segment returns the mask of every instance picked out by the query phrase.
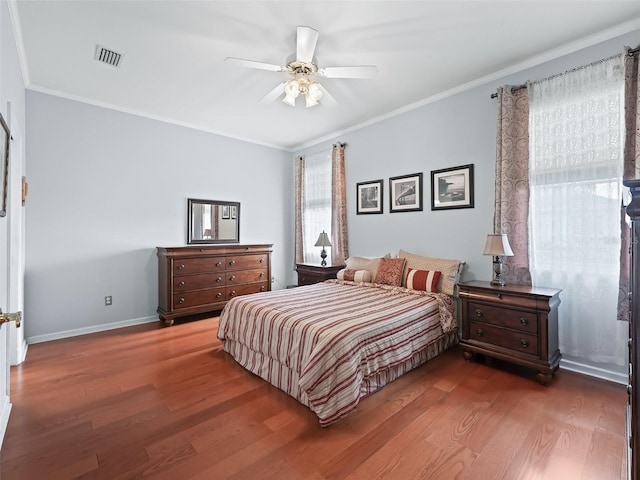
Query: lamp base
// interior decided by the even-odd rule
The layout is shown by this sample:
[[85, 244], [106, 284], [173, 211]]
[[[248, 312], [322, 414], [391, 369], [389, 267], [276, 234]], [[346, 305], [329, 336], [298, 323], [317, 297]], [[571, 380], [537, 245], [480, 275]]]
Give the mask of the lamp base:
[[322, 259], [321, 264], [323, 267], [327, 265], [326, 259], [327, 255], [326, 250], [323, 248], [320, 255]]
[[500, 256], [494, 256], [493, 263], [494, 277], [490, 284], [496, 286], [505, 286], [506, 283], [502, 275], [502, 266], [503, 268], [502, 259]]

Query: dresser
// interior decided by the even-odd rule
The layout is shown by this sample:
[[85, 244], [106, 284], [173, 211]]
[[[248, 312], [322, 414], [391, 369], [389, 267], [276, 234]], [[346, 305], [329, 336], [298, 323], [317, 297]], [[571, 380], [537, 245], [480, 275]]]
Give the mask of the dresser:
[[271, 243], [258, 245], [218, 245], [175, 247], [157, 247], [158, 265], [159, 305], [157, 311], [161, 320], [168, 326], [172, 325], [175, 318], [221, 310], [230, 299], [237, 296], [267, 291], [271, 290]]
[[338, 271], [345, 268], [344, 264], [336, 266], [330, 265], [325, 266], [310, 264], [296, 264], [296, 270], [298, 274], [298, 286], [309, 285], [321, 282], [330, 279], [335, 279]]
[[538, 372], [537, 379], [542, 385], [547, 385], [551, 382], [553, 373], [558, 369], [561, 356], [558, 346], [558, 307], [560, 303], [559, 295], [561, 290], [555, 289], [516, 285], [495, 286], [483, 281], [472, 281], [459, 284], [459, 294], [462, 306], [462, 334], [460, 343], [466, 360], [471, 360], [474, 354], [482, 354], [534, 369]]
[[628, 393], [627, 418], [628, 454], [628, 472], [630, 480], [640, 480], [640, 474], [640, 382], [640, 251], [640, 247], [638, 243], [640, 238], [640, 180], [630, 180], [623, 183], [630, 188], [632, 199], [626, 210], [632, 222], [630, 240], [630, 289], [629, 298], [630, 302], [629, 337], [628, 343], [629, 347], [629, 364], [628, 369], [629, 377], [627, 389]]

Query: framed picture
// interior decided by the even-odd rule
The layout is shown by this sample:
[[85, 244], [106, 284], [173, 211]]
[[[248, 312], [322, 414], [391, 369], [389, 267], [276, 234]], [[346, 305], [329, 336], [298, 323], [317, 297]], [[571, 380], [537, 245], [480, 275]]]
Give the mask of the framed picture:
[[0, 180], [1, 184], [0, 197], [0, 217], [6, 216], [7, 208], [7, 198], [8, 176], [9, 159], [10, 139], [10, 131], [2, 115], [0, 113], [0, 122], [1, 126], [0, 131]]
[[383, 209], [382, 205], [383, 199], [383, 179], [357, 183], [357, 214], [379, 214], [383, 213]]
[[414, 174], [389, 178], [390, 194], [390, 213], [410, 211], [422, 211], [423, 207], [423, 190], [422, 185], [423, 173]]
[[473, 164], [469, 164], [456, 167], [431, 171], [431, 181], [432, 197], [431, 210], [438, 210], [464, 208], [474, 208], [473, 168]]
[[236, 219], [237, 211], [237, 207], [235, 206], [231, 206], [231, 219]]
[[230, 219], [230, 206], [228, 205], [222, 205], [222, 219]]

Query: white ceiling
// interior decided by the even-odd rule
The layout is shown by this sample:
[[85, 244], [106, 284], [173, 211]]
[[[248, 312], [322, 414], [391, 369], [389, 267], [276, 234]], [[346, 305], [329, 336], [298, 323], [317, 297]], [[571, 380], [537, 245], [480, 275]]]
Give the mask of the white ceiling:
[[[110, 0], [56, 1], [12, 0], [9, 5], [22, 42], [23, 65], [28, 88], [292, 151], [333, 136], [348, 129], [417, 106], [442, 93], [500, 72], [505, 73], [640, 28], [640, 1], [454, 1], [260, 1]], [[278, 100], [269, 104], [257, 103], [268, 92], [285, 79], [287, 74], [236, 67], [223, 61], [229, 56], [282, 65], [295, 50], [297, 25], [308, 25], [321, 32], [315, 53], [319, 66], [378, 65], [379, 73], [375, 79], [320, 79], [339, 104], [332, 108], [321, 105], [306, 109], [301, 98], [293, 109]], [[124, 55], [119, 67], [104, 66], [93, 59], [97, 43]]]

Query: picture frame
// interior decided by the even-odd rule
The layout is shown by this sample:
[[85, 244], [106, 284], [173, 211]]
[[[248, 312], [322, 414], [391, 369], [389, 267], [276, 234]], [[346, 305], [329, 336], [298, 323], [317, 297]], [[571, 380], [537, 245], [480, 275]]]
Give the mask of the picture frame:
[[237, 210], [236, 206], [231, 206], [231, 211], [230, 216], [231, 214], [231, 219], [236, 219]]
[[393, 177], [389, 178], [390, 213], [414, 211], [423, 211], [423, 173], [415, 173], [415, 174]]
[[468, 164], [455, 167], [431, 171], [431, 210], [440, 210], [470, 208], [474, 207], [474, 164]]
[[383, 214], [383, 179], [364, 182], [360, 182], [356, 184], [357, 192], [357, 207], [356, 212], [358, 215], [365, 214]]
[[222, 205], [222, 219], [230, 219], [230, 206], [228, 205]]
[[7, 199], [8, 177], [10, 142], [10, 130], [3, 116], [0, 114], [0, 181], [1, 182], [0, 189], [0, 217], [5, 217], [7, 213]]

